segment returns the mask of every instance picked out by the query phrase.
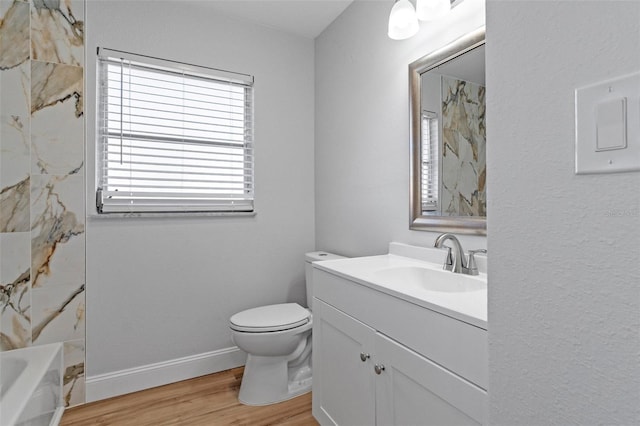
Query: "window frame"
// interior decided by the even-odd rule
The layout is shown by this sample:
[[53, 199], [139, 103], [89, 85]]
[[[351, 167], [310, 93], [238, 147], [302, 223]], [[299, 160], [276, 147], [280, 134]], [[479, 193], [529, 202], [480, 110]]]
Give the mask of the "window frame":
[[[95, 173], [96, 185], [96, 208], [99, 215], [110, 216], [183, 215], [255, 215], [254, 170], [254, 76], [158, 58], [105, 48], [97, 48], [97, 60], [96, 167]], [[198, 146], [204, 151], [219, 148], [223, 152], [219, 154], [208, 152], [202, 153], [210, 163], [224, 164], [231, 151], [242, 150], [242, 158], [235, 162], [242, 164], [234, 175], [228, 174], [222, 184], [234, 185], [233, 190], [205, 188], [201, 190], [178, 190], [168, 185], [156, 190], [157, 197], [137, 198], [143, 190], [132, 188], [146, 178], [129, 179], [130, 197], [121, 195], [113, 191], [114, 185], [109, 186], [109, 170], [113, 172], [114, 168], [109, 168], [109, 138], [113, 139], [115, 127], [108, 123], [109, 113], [106, 70], [107, 66], [119, 62], [121, 67], [126, 63], [131, 64], [136, 70], [144, 68], [158, 75], [165, 74], [203, 80], [215, 85], [220, 84], [243, 88], [241, 101], [243, 112], [240, 126], [243, 130], [240, 139], [226, 141], [220, 138], [199, 137], [195, 140], [184, 136], [179, 138], [174, 135], [159, 136], [160, 132], [155, 130], [153, 136], [145, 136], [140, 132], [132, 131], [125, 135], [122, 130], [124, 121], [120, 118], [119, 138], [126, 137], [132, 148], [141, 149], [135, 142], [146, 139], [152, 144], [164, 142], [171, 146], [170, 154], [177, 150], [175, 146]], [[199, 174], [208, 175], [216, 172], [220, 166], [210, 168], [195, 166], [202, 170]], [[173, 183], [179, 182], [194, 183], [189, 178], [166, 178]], [[122, 95], [118, 98], [121, 113], [124, 106]], [[238, 189], [238, 178], [242, 175], [242, 187]], [[131, 160], [130, 164], [137, 165], [143, 164]], [[185, 125], [186, 118], [182, 118], [181, 125]], [[182, 176], [189, 173], [183, 172], [178, 174]], [[227, 151], [222, 150], [226, 145]]]
[[421, 208], [423, 212], [436, 212], [440, 209], [439, 191], [440, 179], [439, 170], [440, 142], [440, 126], [438, 114], [431, 111], [423, 110], [421, 114], [421, 142], [420, 146], [421, 184], [420, 192], [421, 194]]

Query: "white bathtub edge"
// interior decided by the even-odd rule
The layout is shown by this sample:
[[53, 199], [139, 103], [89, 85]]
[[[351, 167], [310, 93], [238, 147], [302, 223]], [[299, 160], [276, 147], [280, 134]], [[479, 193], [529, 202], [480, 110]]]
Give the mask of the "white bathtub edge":
[[176, 359], [98, 375], [86, 377], [86, 403], [92, 402], [159, 386], [226, 370], [244, 365], [246, 360], [246, 354], [234, 345], [228, 348]]
[[32, 346], [15, 350], [3, 352], [3, 357], [23, 359], [27, 361], [27, 366], [0, 401], [0, 423], [3, 425], [12, 425], [16, 423], [22, 414], [29, 401], [29, 398], [25, 398], [25, 394], [31, 397], [47, 372], [56, 356], [62, 351], [62, 343], [51, 343], [51, 344]]

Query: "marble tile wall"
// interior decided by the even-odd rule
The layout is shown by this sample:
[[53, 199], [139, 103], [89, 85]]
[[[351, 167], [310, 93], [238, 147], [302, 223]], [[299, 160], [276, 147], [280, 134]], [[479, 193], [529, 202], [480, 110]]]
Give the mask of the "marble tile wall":
[[442, 130], [443, 138], [441, 191], [440, 195], [441, 215], [446, 216], [486, 216], [486, 141], [485, 108], [485, 87], [474, 83], [445, 76], [442, 76]]
[[85, 327], [84, 117], [83, 110], [84, 24], [84, 0], [0, 0], [0, 335], [0, 349], [6, 351], [33, 345], [62, 342], [64, 346], [65, 378], [65, 402], [70, 406], [84, 403]]

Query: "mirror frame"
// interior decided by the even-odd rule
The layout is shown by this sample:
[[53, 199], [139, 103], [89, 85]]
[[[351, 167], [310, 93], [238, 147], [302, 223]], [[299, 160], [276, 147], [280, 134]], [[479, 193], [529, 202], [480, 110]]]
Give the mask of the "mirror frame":
[[421, 128], [420, 124], [421, 106], [421, 74], [455, 58], [475, 48], [485, 44], [485, 27], [483, 26], [455, 40], [449, 44], [409, 64], [410, 128], [410, 142], [411, 146], [410, 153], [410, 229], [415, 230], [441, 232], [451, 232], [462, 234], [486, 235], [486, 217], [437, 216], [423, 215], [421, 205], [420, 177], [421, 171]]

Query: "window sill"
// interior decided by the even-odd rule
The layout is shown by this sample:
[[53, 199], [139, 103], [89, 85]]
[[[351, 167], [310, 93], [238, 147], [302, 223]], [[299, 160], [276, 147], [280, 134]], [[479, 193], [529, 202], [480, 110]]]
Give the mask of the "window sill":
[[100, 214], [95, 212], [87, 215], [87, 219], [94, 220], [127, 219], [131, 218], [135, 219], [152, 218], [188, 218], [211, 217], [254, 217], [258, 213], [254, 212], [161, 212], [153, 213], [149, 212], [115, 213], [110, 213]]

